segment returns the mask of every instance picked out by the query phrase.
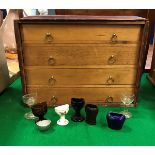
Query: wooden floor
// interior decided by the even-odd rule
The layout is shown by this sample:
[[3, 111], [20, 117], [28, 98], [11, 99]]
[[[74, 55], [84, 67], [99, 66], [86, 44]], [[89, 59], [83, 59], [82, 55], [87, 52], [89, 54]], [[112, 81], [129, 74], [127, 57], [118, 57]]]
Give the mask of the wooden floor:
[[147, 69], [147, 70], [151, 68], [152, 57], [153, 53], [153, 45], [151, 43], [149, 46], [149, 49], [147, 57], [145, 69]]

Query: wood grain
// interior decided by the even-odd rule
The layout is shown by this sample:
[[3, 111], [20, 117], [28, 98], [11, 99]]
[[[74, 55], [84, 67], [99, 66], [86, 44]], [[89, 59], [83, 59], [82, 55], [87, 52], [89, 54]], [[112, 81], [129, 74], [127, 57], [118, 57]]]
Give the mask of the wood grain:
[[48, 25], [44, 24], [45, 25], [30, 24], [32, 25], [23, 25], [22, 28], [22, 34], [23, 42], [26, 43], [48, 43], [47, 41], [46, 34], [50, 33], [52, 37], [52, 41], [50, 43], [103, 43], [105, 42], [112, 43], [111, 39], [113, 34], [117, 34], [117, 41], [118, 43], [124, 41], [129, 42], [136, 43], [140, 41], [140, 37], [141, 27], [140, 25], [93, 25], [83, 25], [79, 24], [73, 25], [53, 24]]
[[[98, 65], [136, 65], [139, 52], [139, 45], [141, 44], [110, 44], [112, 45], [106, 44], [66, 44], [54, 44], [45, 46], [45, 44], [24, 44], [24, 50], [23, 54], [25, 59], [24, 60], [24, 64], [27, 66], [67, 66]], [[111, 56], [115, 56], [112, 58], [115, 62], [109, 62], [111, 58]], [[51, 63], [49, 62], [50, 58], [52, 58]]]
[[133, 86], [135, 83], [136, 69], [132, 68], [128, 68], [124, 67], [123, 69], [118, 68], [102, 69], [48, 69], [30, 68], [25, 70], [26, 77], [26, 81], [27, 85], [48, 85], [52, 87], [59, 87], [59, 85], [65, 85], [63, 86], [70, 85], [82, 85], [93, 85], [116, 85], [121, 84], [128, 85], [132, 84]]

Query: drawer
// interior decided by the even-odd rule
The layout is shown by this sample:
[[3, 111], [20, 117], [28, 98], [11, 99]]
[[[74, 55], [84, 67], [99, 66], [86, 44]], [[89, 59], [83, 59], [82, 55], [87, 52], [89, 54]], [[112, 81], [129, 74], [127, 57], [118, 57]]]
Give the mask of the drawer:
[[105, 45], [97, 44], [99, 45], [93, 44], [67, 44], [69, 45], [62, 44], [58, 44], [58, 45], [54, 44], [53, 46], [42, 46], [38, 44], [31, 45], [31, 46], [26, 44], [24, 47], [23, 55], [24, 59], [24, 65], [29, 66], [68, 66], [99, 65], [133, 65], [137, 64], [137, 60], [139, 52], [139, 44], [134, 44], [126, 45], [122, 44], [116, 45], [117, 44], [109, 45]]
[[136, 73], [136, 69], [134, 68], [88, 68], [80, 69], [82, 68], [62, 69], [54, 69], [46, 68], [30, 67], [26, 69], [25, 68], [26, 80], [27, 85], [47, 85], [50, 87], [57, 87], [64, 86], [69, 87], [67, 86], [82, 85], [104, 85], [127, 84], [125, 85], [131, 84], [131, 85], [135, 84]]
[[120, 96], [123, 93], [132, 93], [134, 92], [134, 88], [130, 87], [126, 87], [118, 88], [117, 87], [111, 88], [94, 88], [96, 87], [88, 88], [48, 88], [42, 87], [40, 88], [28, 87], [27, 90], [28, 93], [37, 92], [38, 96], [38, 102], [48, 101], [49, 106], [53, 106], [67, 103], [70, 104], [70, 101], [72, 97], [83, 98], [85, 99], [86, 103], [101, 104], [110, 106], [115, 105], [121, 103]]
[[28, 25], [23, 23], [22, 28], [22, 33], [21, 31], [22, 37], [22, 41], [25, 43], [86, 43], [94, 43], [92, 42], [99, 43], [103, 43], [107, 42], [109, 43], [124, 42], [122, 43], [131, 42], [137, 42], [140, 40], [141, 26], [136, 24], [132, 25], [105, 25], [99, 24], [101, 25], [85, 24], [82, 25], [78, 24], [51, 24], [49, 25], [43, 24], [37, 25], [39, 24], [32, 24]]

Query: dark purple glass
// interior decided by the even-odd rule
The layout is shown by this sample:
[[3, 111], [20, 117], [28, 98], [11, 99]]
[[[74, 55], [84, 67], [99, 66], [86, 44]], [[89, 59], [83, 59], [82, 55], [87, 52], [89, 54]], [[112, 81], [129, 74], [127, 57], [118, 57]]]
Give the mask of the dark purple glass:
[[80, 122], [84, 121], [85, 118], [82, 116], [80, 112], [83, 107], [85, 103], [85, 100], [82, 98], [71, 98], [71, 105], [75, 111], [75, 113], [71, 118], [72, 121], [76, 122]]
[[86, 117], [86, 123], [87, 123], [91, 125], [95, 125], [96, 123], [96, 118], [98, 113], [98, 109], [97, 105], [89, 104], [88, 103], [85, 107]]

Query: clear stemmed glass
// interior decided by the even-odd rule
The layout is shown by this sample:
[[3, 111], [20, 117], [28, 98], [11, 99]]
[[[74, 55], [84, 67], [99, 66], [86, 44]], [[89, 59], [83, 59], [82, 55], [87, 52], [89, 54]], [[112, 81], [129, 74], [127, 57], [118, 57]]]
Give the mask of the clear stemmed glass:
[[[33, 93], [29, 94], [26, 94], [22, 96], [22, 99], [25, 104], [29, 106], [27, 107], [31, 107], [30, 108], [35, 104], [37, 103], [37, 93]], [[24, 117], [27, 119], [36, 119], [36, 118], [32, 112], [32, 111], [25, 113]]]
[[134, 94], [122, 94], [121, 97], [121, 101], [123, 102], [124, 106], [124, 111], [120, 112], [121, 114], [125, 115], [126, 118], [131, 118], [132, 117], [132, 113], [128, 111], [127, 105], [128, 107], [132, 102], [133, 104], [134, 98]]

